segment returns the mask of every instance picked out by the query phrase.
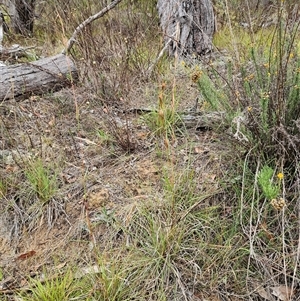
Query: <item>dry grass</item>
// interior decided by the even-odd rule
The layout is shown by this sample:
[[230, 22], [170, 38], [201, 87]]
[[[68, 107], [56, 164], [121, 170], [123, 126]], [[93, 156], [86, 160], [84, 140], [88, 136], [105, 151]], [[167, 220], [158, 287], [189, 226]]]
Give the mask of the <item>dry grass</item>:
[[[1, 253], [0, 270], [0, 297], [12, 301], [16, 295], [23, 300], [262, 300], [263, 296], [272, 301], [271, 293], [280, 288], [293, 290], [293, 297], [285, 300], [297, 300], [299, 293], [299, 199], [298, 164], [293, 169], [286, 151], [282, 161], [272, 158], [269, 145], [261, 143], [265, 138], [264, 115], [254, 115], [254, 127], [242, 123], [239, 130], [249, 141], [238, 141], [232, 138], [237, 128], [237, 120], [245, 108], [259, 109], [259, 103], [248, 103], [249, 99], [258, 100], [256, 88], [266, 84], [256, 79], [250, 79], [247, 71], [263, 75], [260, 63], [255, 65], [248, 54], [244, 56], [245, 68], [227, 59], [237, 53], [213, 54], [210, 64], [194, 60], [174, 66], [172, 59], [162, 58], [149, 78], [148, 70], [162, 47], [155, 7], [148, 1], [126, 1], [106, 17], [89, 27], [79, 39], [72, 54], [78, 63], [81, 79], [79, 86], [39, 97], [33, 97], [21, 102], [7, 101], [0, 106], [0, 167], [0, 239]], [[37, 20], [35, 39], [48, 47], [38, 49], [39, 54], [49, 53], [49, 44], [56, 53], [79, 22], [103, 6], [105, 1], [95, 2], [90, 0], [78, 5], [77, 1], [65, 7], [54, 1], [37, 9], [42, 16], [47, 16], [45, 24]], [[213, 130], [185, 129], [182, 123], [176, 122], [180, 112], [190, 110], [201, 90], [198, 113], [216, 110], [225, 111], [227, 116], [222, 125]], [[282, 211], [270, 198], [270, 194], [278, 201], [282, 196], [287, 204]], [[152, 109], [152, 114], [143, 117], [143, 110], [132, 109]], [[267, 165], [272, 172], [262, 176]], [[241, 41], [240, 57], [245, 48]], [[253, 90], [246, 90], [250, 80]], [[293, 160], [298, 160], [296, 154], [292, 153]], [[286, 122], [294, 122], [295, 115]], [[291, 91], [292, 100], [297, 98]]]

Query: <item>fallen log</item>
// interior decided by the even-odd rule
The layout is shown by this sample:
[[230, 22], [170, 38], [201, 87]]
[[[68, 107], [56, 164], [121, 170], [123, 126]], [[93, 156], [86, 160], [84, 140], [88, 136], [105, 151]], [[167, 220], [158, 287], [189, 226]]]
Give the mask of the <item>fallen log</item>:
[[[78, 26], [69, 40], [66, 48], [63, 53], [52, 57], [48, 57], [34, 62], [7, 66], [3, 65], [0, 60], [0, 102], [4, 100], [13, 98], [18, 99], [26, 98], [32, 95], [39, 95], [51, 91], [55, 91], [75, 82], [78, 78], [77, 71], [74, 62], [65, 54], [68, 54], [76, 41], [76, 38], [81, 31], [87, 26], [94, 21], [100, 18], [122, 1], [123, 0], [114, 0], [97, 14], [91, 16]], [[21, 47], [7, 49], [0, 48], [0, 59], [6, 59], [12, 55], [18, 56], [19, 52], [26, 55], [26, 51]]]
[[9, 61], [10, 64], [16, 60], [22, 57], [24, 57], [28, 59], [32, 57], [33, 56], [28, 50], [35, 48], [35, 46], [23, 47], [17, 44], [13, 44], [12, 46], [8, 48], [4, 48], [0, 46], [0, 63], [4, 62]]
[[44, 58], [37, 61], [7, 66], [0, 66], [0, 102], [7, 99], [23, 99], [32, 95], [40, 95], [49, 92], [56, 91], [73, 83], [78, 79], [77, 69], [70, 57], [63, 54], [60, 54], [55, 56]]
[[[187, 110], [182, 112], [177, 112], [179, 117], [179, 127], [183, 126], [187, 129], [193, 129], [201, 131], [202, 130], [209, 130], [215, 128], [220, 127], [226, 119], [226, 113], [223, 111], [218, 112], [218, 111], [207, 112], [193, 111], [188, 112]], [[124, 113], [133, 113], [143, 115], [152, 113], [157, 111], [152, 109], [144, 108], [130, 108], [132, 109], [125, 110]]]

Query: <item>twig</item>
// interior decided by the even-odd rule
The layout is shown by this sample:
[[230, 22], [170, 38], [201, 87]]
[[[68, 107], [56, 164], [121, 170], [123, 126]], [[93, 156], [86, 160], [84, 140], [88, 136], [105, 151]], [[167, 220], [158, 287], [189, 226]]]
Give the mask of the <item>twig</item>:
[[148, 77], [150, 77], [154, 68], [157, 64], [168, 48], [170, 43], [171, 43], [172, 39], [169, 39], [167, 43], [166, 43], [164, 47], [160, 52], [158, 56], [149, 68], [148, 67], [147, 73]]
[[78, 26], [73, 33], [73, 34], [69, 40], [68, 41], [66, 49], [64, 49], [62, 53], [64, 54], [69, 53], [72, 47], [76, 41], [76, 38], [81, 31], [88, 25], [94, 21], [100, 18], [122, 1], [123, 0], [116, 0], [112, 2], [99, 12], [96, 14], [91, 16], [79, 25]]

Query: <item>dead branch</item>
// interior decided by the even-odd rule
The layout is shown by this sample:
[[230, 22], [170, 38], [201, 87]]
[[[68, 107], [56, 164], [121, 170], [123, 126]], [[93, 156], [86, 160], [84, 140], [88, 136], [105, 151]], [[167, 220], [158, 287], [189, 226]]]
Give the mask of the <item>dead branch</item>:
[[69, 52], [70, 52], [71, 49], [76, 41], [76, 38], [81, 31], [88, 25], [94, 21], [100, 18], [122, 1], [123, 0], [116, 0], [112, 2], [99, 12], [96, 14], [92, 16], [91, 16], [79, 25], [78, 26], [75, 30], [72, 36], [68, 41], [66, 49], [64, 49], [62, 53], [65, 54]]

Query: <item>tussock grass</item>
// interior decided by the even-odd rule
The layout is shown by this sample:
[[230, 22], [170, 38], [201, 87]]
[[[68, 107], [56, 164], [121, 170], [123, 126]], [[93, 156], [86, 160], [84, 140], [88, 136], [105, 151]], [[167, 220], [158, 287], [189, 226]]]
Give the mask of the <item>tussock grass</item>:
[[174, 91], [170, 94], [166, 91], [166, 83], [164, 82], [161, 86], [159, 90], [157, 107], [151, 112], [144, 116], [143, 119], [149, 127], [153, 133], [157, 134], [157, 135], [166, 137], [166, 139], [171, 138], [175, 138], [175, 131], [180, 129], [181, 121], [180, 116], [177, 112], [177, 101], [173, 93]]
[[29, 162], [25, 170], [25, 175], [30, 184], [33, 191], [41, 202], [42, 206], [46, 203], [52, 199], [57, 192], [58, 188], [58, 184], [57, 175], [51, 171], [48, 167], [44, 166], [44, 165], [40, 158], [33, 162]]
[[39, 280], [33, 278], [30, 282], [32, 293], [30, 294], [23, 293], [19, 294], [20, 300], [27, 301], [31, 300], [34, 301], [47, 301], [68, 300], [80, 297], [80, 292], [75, 290], [77, 289], [72, 285], [73, 279], [71, 272], [69, 270], [65, 275], [61, 276], [56, 276], [56, 277], [44, 275], [45, 279]]

